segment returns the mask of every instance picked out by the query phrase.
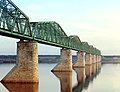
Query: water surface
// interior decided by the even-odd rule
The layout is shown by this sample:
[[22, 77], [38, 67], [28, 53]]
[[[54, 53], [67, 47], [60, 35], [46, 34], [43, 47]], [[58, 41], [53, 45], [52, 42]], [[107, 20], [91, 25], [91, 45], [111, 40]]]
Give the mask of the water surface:
[[[97, 72], [97, 73], [90, 77], [85, 80], [84, 79], [84, 75], [82, 71], [84, 69], [78, 70], [79, 69], [75, 70], [79, 73], [75, 74], [77, 73], [73, 70], [73, 72], [71, 73], [55, 73], [57, 72], [52, 73], [51, 71], [56, 64], [39, 64], [39, 71], [40, 83], [38, 84], [18, 84], [19, 83], [15, 84], [16, 83], [12, 84], [8, 83], [9, 84], [4, 84], [4, 85], [0, 83], [0, 92], [120, 92], [120, 65], [118, 64], [107, 64], [102, 66], [101, 71]], [[0, 64], [0, 80], [7, 74], [14, 65], [15, 64]]]

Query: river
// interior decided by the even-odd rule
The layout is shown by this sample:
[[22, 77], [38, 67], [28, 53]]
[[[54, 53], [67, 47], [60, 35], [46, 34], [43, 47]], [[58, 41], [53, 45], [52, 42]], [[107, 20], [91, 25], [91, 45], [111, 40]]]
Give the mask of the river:
[[[72, 73], [52, 73], [51, 71], [54, 67], [57, 64], [39, 64], [39, 77], [40, 81], [39, 84], [1, 84], [0, 82], [0, 92], [67, 92], [65, 91], [70, 92], [120, 92], [120, 65], [118, 64], [106, 64], [102, 65], [102, 67], [100, 71], [93, 76], [89, 78], [84, 81], [82, 81], [78, 83], [77, 79], [77, 75], [74, 69]], [[0, 64], [0, 80], [7, 74], [14, 65], [15, 64]]]

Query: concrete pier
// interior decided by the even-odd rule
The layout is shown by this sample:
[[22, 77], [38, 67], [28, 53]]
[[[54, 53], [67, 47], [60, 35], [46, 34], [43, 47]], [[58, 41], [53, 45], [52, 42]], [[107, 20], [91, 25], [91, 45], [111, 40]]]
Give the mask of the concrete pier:
[[84, 52], [80, 51], [78, 51], [77, 54], [77, 61], [73, 66], [73, 68], [77, 74], [77, 79], [78, 83], [84, 82], [85, 80], [85, 76], [86, 78], [85, 73], [85, 59], [84, 55], [85, 57]]
[[92, 60], [91, 58], [92, 62], [92, 74], [95, 74], [95, 70], [96, 66], [95, 65], [96, 63], [94, 59], [94, 55], [91, 55]]
[[17, 62], [15, 67], [5, 76], [1, 82], [29, 82], [27, 83], [34, 82], [39, 82], [38, 66], [38, 49], [37, 42], [31, 41], [19, 41], [17, 44]]
[[60, 63], [54, 67], [51, 71], [54, 72], [72, 72], [72, 53], [70, 49], [61, 49]]
[[97, 70], [97, 66], [96, 55], [93, 55], [94, 67], [94, 74], [96, 74]]
[[84, 52], [80, 51], [78, 51], [77, 54], [77, 62], [72, 66], [75, 68], [85, 68], [85, 61], [84, 56]]
[[91, 77], [92, 71], [92, 64], [91, 66], [92, 62], [91, 55], [92, 54], [86, 53], [85, 58], [85, 70], [86, 78]]
[[102, 58], [101, 56], [98, 56], [98, 68], [101, 69], [101, 64], [102, 60], [101, 62]]
[[96, 55], [96, 71], [100, 70], [99, 69], [98, 66], [99, 68], [98, 63], [99, 65], [98, 55]]

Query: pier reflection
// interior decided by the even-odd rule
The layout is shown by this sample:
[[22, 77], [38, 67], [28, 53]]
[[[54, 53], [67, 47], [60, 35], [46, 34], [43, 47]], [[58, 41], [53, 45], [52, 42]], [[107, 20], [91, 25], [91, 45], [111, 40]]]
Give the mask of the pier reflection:
[[9, 92], [38, 92], [38, 83], [2, 83], [6, 88]]
[[73, 68], [77, 74], [77, 79], [78, 83], [82, 83], [85, 82], [86, 75], [85, 74], [85, 68]]
[[77, 83], [72, 89], [72, 72], [53, 72], [54, 75], [59, 79], [61, 87], [61, 91], [59, 92], [82, 92], [84, 89], [87, 90], [89, 86], [89, 84], [93, 82], [94, 78], [98, 77], [97, 76], [100, 72], [101, 71], [95, 72], [97, 73], [90, 75], [92, 76], [86, 77], [85, 72], [85, 68], [74, 68], [75, 71], [77, 75]]
[[[93, 82], [94, 78], [96, 78], [97, 76], [100, 73], [100, 71], [96, 72], [94, 75], [92, 75], [90, 77], [86, 77], [85, 81], [84, 78], [81, 78], [82, 74], [77, 73], [78, 71], [80, 71], [80, 69], [77, 69], [77, 72], [76, 73], [77, 73], [77, 77], [81, 77], [76, 79], [81, 79], [81, 81], [80, 80], [77, 80], [79, 82], [73, 88], [72, 90], [73, 92], [82, 92], [85, 88], [86, 90], [88, 89], [90, 83]], [[76, 71], [76, 69], [74, 69]], [[83, 79], [83, 80], [82, 80]]]
[[72, 92], [72, 72], [53, 72], [54, 75], [58, 78], [59, 78], [61, 86], [61, 92]]
[[84, 67], [82, 68], [73, 68], [77, 74], [77, 81], [78, 83], [74, 86], [72, 90], [74, 91], [72, 92], [82, 92], [82, 91], [84, 87], [85, 79], [86, 77], [85, 72], [85, 68]]

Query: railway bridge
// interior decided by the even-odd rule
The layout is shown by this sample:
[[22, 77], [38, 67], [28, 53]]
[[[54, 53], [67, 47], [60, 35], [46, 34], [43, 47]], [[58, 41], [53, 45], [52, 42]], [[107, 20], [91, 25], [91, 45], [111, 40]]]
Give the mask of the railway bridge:
[[[0, 35], [8, 37], [11, 37], [16, 39], [20, 39], [19, 43], [18, 41], [17, 44], [17, 62], [15, 66], [1, 81], [4, 82], [39, 82], [38, 65], [38, 48], [37, 44], [40, 43], [53, 46], [59, 47], [61, 48], [60, 59], [60, 63], [56, 66], [54, 67], [52, 71], [55, 72], [72, 72], [72, 69], [77, 68], [77, 69], [81, 68], [85, 69], [86, 77], [89, 76], [90, 76], [100, 69], [101, 65], [101, 51], [95, 47], [91, 45], [88, 44], [88, 42], [82, 42], [78, 36], [76, 35], [74, 35], [68, 36], [62, 28], [58, 23], [54, 21], [44, 22], [31, 22], [29, 21], [29, 17], [25, 14], [10, 0], [0, 0]], [[73, 50], [77, 51], [77, 62], [74, 64], [72, 64], [72, 55], [71, 50]]]

